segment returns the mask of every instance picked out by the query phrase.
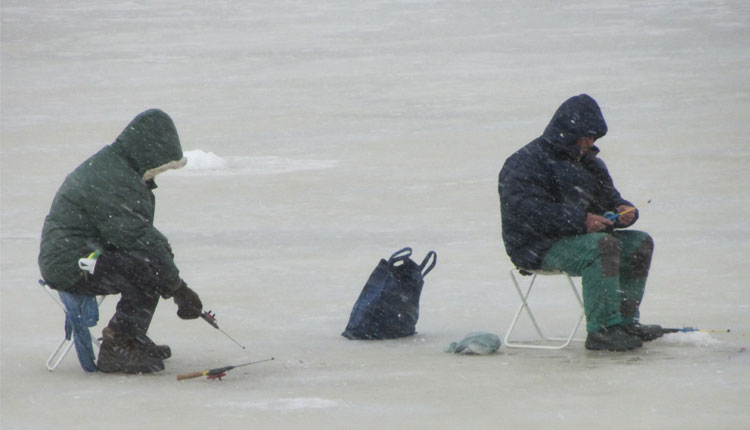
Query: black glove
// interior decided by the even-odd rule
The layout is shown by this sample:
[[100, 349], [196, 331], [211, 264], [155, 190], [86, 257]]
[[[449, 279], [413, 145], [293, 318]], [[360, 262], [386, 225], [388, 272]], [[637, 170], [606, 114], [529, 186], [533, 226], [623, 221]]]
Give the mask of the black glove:
[[202, 310], [202, 303], [197, 293], [190, 289], [184, 281], [182, 281], [180, 287], [174, 291], [173, 297], [174, 301], [178, 307], [177, 314], [180, 319], [195, 319], [201, 316]]

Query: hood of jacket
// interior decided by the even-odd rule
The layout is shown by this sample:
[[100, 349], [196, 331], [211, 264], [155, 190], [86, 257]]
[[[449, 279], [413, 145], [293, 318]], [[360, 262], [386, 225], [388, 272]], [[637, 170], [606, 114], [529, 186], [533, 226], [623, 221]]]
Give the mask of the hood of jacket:
[[579, 151], [575, 144], [579, 138], [589, 136], [597, 139], [607, 135], [607, 126], [599, 106], [593, 98], [586, 94], [581, 94], [568, 99], [560, 105], [542, 134], [542, 139], [552, 145], [556, 151], [563, 152], [576, 157]]
[[183, 157], [182, 149], [175, 125], [169, 115], [158, 109], [150, 109], [136, 116], [125, 128], [111, 145], [112, 149], [125, 158], [130, 166], [145, 180], [152, 179], [157, 174], [165, 170], [184, 166], [186, 161]]

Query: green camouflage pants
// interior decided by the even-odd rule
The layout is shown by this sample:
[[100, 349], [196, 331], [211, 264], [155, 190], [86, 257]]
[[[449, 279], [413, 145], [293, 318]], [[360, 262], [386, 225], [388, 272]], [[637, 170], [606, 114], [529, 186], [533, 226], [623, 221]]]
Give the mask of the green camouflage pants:
[[564, 238], [555, 243], [545, 255], [542, 264], [543, 270], [561, 270], [567, 272], [572, 276], [582, 276], [582, 289], [585, 313], [587, 321], [587, 331], [591, 332], [606, 327], [638, 321], [639, 317], [638, 309], [644, 293], [654, 245], [652, 239], [647, 233], [633, 230], [618, 230], [610, 233], [594, 233]]

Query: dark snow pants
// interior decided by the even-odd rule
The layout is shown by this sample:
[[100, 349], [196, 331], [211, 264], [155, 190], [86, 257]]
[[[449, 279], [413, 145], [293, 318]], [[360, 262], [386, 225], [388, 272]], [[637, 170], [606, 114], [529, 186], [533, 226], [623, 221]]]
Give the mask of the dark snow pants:
[[152, 264], [147, 263], [144, 259], [135, 257], [129, 254], [117, 251], [105, 251], [97, 258], [93, 276], [87, 273], [84, 281], [74, 286], [71, 291], [79, 294], [94, 295], [107, 295], [120, 294], [121, 298], [116, 306], [116, 310], [108, 325], [118, 333], [135, 338], [145, 336], [147, 332], [160, 297], [157, 291], [158, 269]]
[[591, 332], [607, 327], [635, 322], [639, 320], [639, 308], [644, 292], [654, 246], [652, 238], [645, 232], [630, 230], [619, 230], [609, 233], [594, 233], [564, 238], [554, 244], [543, 258], [542, 270], [561, 270], [569, 273], [573, 276], [581, 276], [584, 307], [587, 323], [587, 331]]

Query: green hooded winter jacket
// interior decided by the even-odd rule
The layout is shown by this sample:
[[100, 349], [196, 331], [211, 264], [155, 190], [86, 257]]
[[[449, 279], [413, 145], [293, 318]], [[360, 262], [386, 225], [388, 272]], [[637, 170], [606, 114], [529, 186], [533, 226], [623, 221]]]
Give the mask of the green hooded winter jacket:
[[78, 260], [97, 250], [118, 250], [157, 264], [159, 268], [159, 293], [166, 298], [180, 285], [179, 271], [176, 266], [166, 237], [154, 227], [155, 198], [152, 192], [154, 176], [166, 169], [184, 167], [185, 161], [176, 129], [170, 117], [161, 110], [152, 109], [137, 115], [112, 144], [105, 147], [84, 162], [68, 175], [55, 196], [43, 227], [38, 263], [43, 278], [57, 290], [68, 290], [83, 279], [85, 272], [78, 267]]

